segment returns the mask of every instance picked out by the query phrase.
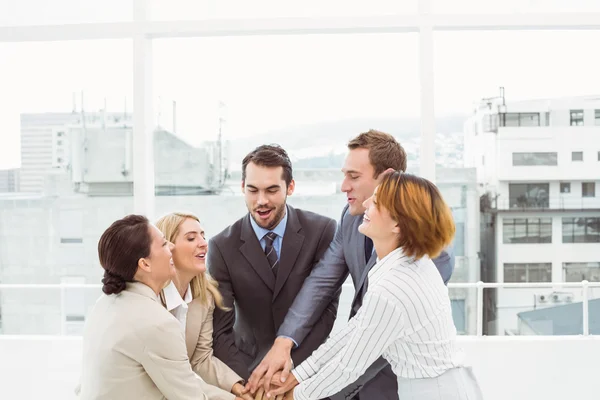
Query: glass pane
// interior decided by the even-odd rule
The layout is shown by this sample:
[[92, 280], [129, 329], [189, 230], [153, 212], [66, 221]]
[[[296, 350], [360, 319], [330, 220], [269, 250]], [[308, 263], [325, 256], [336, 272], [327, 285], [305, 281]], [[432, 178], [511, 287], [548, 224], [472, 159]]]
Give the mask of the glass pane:
[[266, 18], [289, 17], [340, 16], [375, 15], [417, 13], [418, 0], [403, 1], [383, 0], [375, 0], [368, 2], [357, 0], [327, 0], [323, 1], [311, 0], [300, 2], [288, 0], [259, 0], [251, 2], [236, 0], [209, 1], [205, 0], [149, 0], [153, 19], [160, 20], [181, 20], [215, 18]]
[[[277, 143], [287, 150], [294, 161], [296, 189], [289, 201], [313, 211], [321, 202], [326, 208], [326, 214], [337, 220], [343, 202], [327, 201], [327, 196], [342, 198], [339, 188], [341, 176], [340, 169], [347, 151], [346, 144], [350, 138], [373, 127], [399, 136], [408, 129], [413, 139], [401, 140], [405, 150], [414, 156], [409, 162], [409, 168], [418, 167], [417, 149], [419, 145], [419, 106], [413, 99], [419, 96], [418, 77], [417, 35], [411, 34], [382, 34], [378, 35], [307, 35], [303, 36], [164, 39], [154, 40], [154, 92], [157, 99], [158, 128], [163, 147], [177, 143], [179, 156], [157, 155], [155, 166], [163, 165], [165, 169], [157, 175], [156, 188], [158, 196], [202, 194], [240, 195], [241, 165], [243, 158], [256, 146], [266, 143]], [[241, 198], [230, 198], [220, 203], [232, 208], [225, 214], [202, 212], [201, 218], [209, 235], [216, 234], [244, 214], [245, 206]], [[157, 207], [161, 214], [172, 209], [171, 200], [157, 199]], [[184, 199], [181, 206], [196, 204], [192, 209], [197, 209], [198, 200]], [[400, 50], [393, 52], [387, 51], [392, 47]], [[329, 170], [324, 174], [316, 170]]]
[[43, 25], [70, 24], [114, 22], [132, 21], [133, 15], [132, 0], [54, 0], [50, 1], [42, 0], [23, 0], [13, 1], [0, 1], [0, 26], [20, 26]]
[[[595, 78], [600, 67], [600, 59], [590, 51], [587, 44], [600, 42], [600, 31], [490, 31], [434, 32], [435, 106], [437, 115], [460, 114], [472, 115], [473, 104], [479, 104], [482, 99], [495, 99], [500, 95], [499, 87], [503, 86], [508, 114], [529, 111], [510, 106], [516, 102], [544, 98], [559, 98], [591, 93], [600, 93], [600, 80]], [[461, 2], [439, 0], [437, 4], [444, 7], [446, 12], [452, 13], [476, 10], [486, 13], [493, 12], [494, 4], [503, 8], [506, 2], [473, 0], [468, 8], [461, 6]], [[556, 63], [556, 54], [569, 54], [570, 63], [564, 65]], [[569, 114], [562, 114], [555, 124], [569, 125]], [[555, 76], [570, 76], [561, 82], [555, 82]], [[600, 7], [600, 2], [589, 0], [591, 6]], [[521, 127], [530, 134], [537, 128]], [[568, 7], [573, 2], [562, 0]], [[547, 2], [538, 1], [540, 7]], [[512, 3], [528, 3], [519, 0]]]
[[[0, 150], [0, 169], [9, 168], [17, 178], [7, 192], [0, 195], [0, 281], [4, 284], [58, 284], [62, 282], [99, 284], [103, 273], [98, 261], [97, 244], [101, 233], [115, 220], [133, 211], [132, 174], [123, 175], [124, 167], [131, 167], [131, 147], [126, 147], [125, 139], [132, 132], [132, 40], [108, 40], [36, 43], [0, 44], [0, 124], [3, 128]], [[2, 291], [0, 304], [3, 334], [80, 334], [83, 316], [99, 295], [99, 289], [69, 289], [63, 293], [58, 289], [29, 290], [8, 288]]]
[[451, 302], [452, 312], [455, 326], [458, 334], [461, 335], [475, 335], [477, 332], [476, 319], [476, 312], [477, 292], [475, 288], [449, 288], [449, 295]]
[[[582, 289], [554, 289], [550, 288], [514, 288], [484, 289], [484, 335], [581, 335], [583, 330], [582, 305]], [[592, 317], [592, 311], [590, 307], [590, 316], [596, 324], [596, 316]], [[590, 333], [592, 327], [590, 323]]]
[[553, 166], [557, 166], [557, 153], [553, 152], [543, 153], [539, 153], [513, 153], [513, 166], [534, 166], [538, 165]]

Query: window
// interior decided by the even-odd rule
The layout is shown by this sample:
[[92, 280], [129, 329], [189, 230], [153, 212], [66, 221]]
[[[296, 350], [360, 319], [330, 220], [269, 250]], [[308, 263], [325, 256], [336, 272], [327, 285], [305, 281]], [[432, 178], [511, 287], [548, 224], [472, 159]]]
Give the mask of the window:
[[557, 166], [557, 152], [537, 152], [533, 153], [523, 152], [521, 152], [512, 154], [513, 162], [513, 166]]
[[527, 184], [509, 184], [509, 196], [510, 208], [545, 208], [549, 207], [549, 183], [529, 183]]
[[600, 160], [600, 151], [598, 151], [598, 156], [597, 157], [599, 162]]
[[511, 283], [545, 282], [551, 282], [552, 268], [552, 263], [504, 263], [504, 282]]
[[584, 280], [592, 282], [600, 282], [600, 262], [588, 262], [586, 263], [563, 263], [564, 276], [565, 282], [580, 282]]
[[596, 126], [600, 126], [600, 109], [596, 109], [595, 112], [595, 124]]
[[83, 239], [81, 238], [61, 238], [60, 241], [61, 244], [79, 244], [83, 243]]
[[583, 126], [584, 124], [584, 119], [583, 110], [571, 110], [570, 113], [570, 125], [573, 126]]
[[552, 243], [552, 218], [505, 218], [503, 221], [503, 243], [507, 244], [524, 243]]
[[500, 126], [505, 127], [525, 127], [540, 126], [540, 113], [501, 113], [500, 116]]
[[595, 197], [595, 182], [583, 182], [582, 185], [582, 197]]
[[560, 184], [560, 193], [567, 194], [571, 192], [571, 185], [570, 183], [562, 182]]
[[600, 217], [589, 217], [585, 218], [562, 218], [562, 229], [563, 243], [600, 243]]
[[454, 323], [458, 334], [466, 334], [466, 316], [465, 299], [451, 299], [451, 306]]
[[545, 115], [545, 126], [550, 126], [550, 112], [546, 112]]
[[583, 161], [583, 152], [572, 152], [572, 161]]

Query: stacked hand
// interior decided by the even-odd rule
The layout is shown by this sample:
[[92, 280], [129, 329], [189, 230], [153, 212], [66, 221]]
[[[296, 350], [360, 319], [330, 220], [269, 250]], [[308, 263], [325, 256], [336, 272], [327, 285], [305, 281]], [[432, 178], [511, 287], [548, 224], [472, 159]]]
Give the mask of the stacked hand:
[[273, 346], [253, 372], [248, 381], [245, 392], [255, 394], [255, 400], [293, 400], [293, 389], [298, 383], [294, 375], [290, 373], [292, 367], [292, 363], [290, 355], [293, 344], [291, 340], [286, 338], [277, 338]]

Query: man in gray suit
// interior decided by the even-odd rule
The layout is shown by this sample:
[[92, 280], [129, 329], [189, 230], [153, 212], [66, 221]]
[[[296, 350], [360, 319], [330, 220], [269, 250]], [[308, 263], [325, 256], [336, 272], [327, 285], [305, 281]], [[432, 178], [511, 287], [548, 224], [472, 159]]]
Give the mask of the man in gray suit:
[[[253, 391], [262, 377], [267, 387], [274, 373], [282, 370], [281, 379], [286, 380], [291, 366], [289, 354], [296, 345], [302, 345], [303, 341], [317, 323], [324, 308], [334, 297], [350, 273], [355, 287], [355, 293], [350, 314], [351, 318], [360, 308], [364, 294], [368, 287], [368, 272], [377, 260], [370, 239], [358, 232], [358, 227], [362, 222], [364, 210], [363, 202], [371, 196], [386, 171], [393, 170], [406, 171], [406, 154], [403, 148], [392, 136], [382, 132], [372, 130], [359, 135], [348, 143], [349, 152], [342, 170], [344, 177], [341, 189], [346, 193], [348, 203], [343, 210], [334, 239], [324, 257], [312, 271], [295, 300], [278, 332], [278, 337], [270, 351], [251, 376], [249, 386]], [[381, 357], [365, 373], [361, 378], [331, 399], [356, 399], [365, 400], [398, 399], [397, 378], [386, 361]], [[454, 265], [454, 257], [445, 251], [434, 261], [446, 284], [450, 278]]]
[[[295, 184], [292, 175], [291, 163], [284, 149], [275, 145], [265, 145], [257, 148], [245, 157], [242, 164], [242, 188], [249, 213], [209, 241], [208, 269], [212, 277], [217, 280], [226, 306], [233, 310], [227, 312], [215, 307], [214, 318], [213, 348], [215, 356], [245, 379], [269, 350], [285, 317], [305, 279], [325, 253], [335, 233], [336, 222], [332, 219], [307, 211], [296, 209], [286, 204], [287, 196], [293, 193]], [[291, 352], [291, 357], [295, 363], [300, 363], [325, 341], [331, 330], [335, 320], [340, 290], [332, 294], [316, 316], [318, 320], [304, 336], [302, 343]]]

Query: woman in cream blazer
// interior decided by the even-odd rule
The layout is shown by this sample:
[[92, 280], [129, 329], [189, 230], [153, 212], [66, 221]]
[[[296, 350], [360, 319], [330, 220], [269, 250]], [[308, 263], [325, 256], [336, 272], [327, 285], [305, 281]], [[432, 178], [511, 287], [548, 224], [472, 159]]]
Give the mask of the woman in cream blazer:
[[152, 226], [144, 216], [131, 215], [113, 223], [103, 234], [98, 245], [100, 263], [105, 270], [102, 289], [105, 294], [97, 302], [87, 319], [83, 337], [83, 353], [81, 381], [77, 392], [82, 400], [103, 399], [119, 400], [140, 399], [180, 399], [209, 400], [204, 390], [205, 384], [191, 369], [179, 323], [159, 302], [158, 294], [175, 273], [171, 252], [173, 246], [156, 227]]
[[252, 399], [251, 395], [243, 395], [244, 385], [242, 378], [213, 355], [213, 313], [215, 306], [223, 308], [222, 298], [214, 281], [206, 275], [206, 255], [208, 247], [204, 232], [197, 216], [189, 213], [171, 213], [157, 220], [156, 225], [170, 242], [174, 243], [173, 258], [176, 271], [175, 277], [160, 293], [161, 302], [169, 312], [179, 320], [182, 332], [184, 332], [187, 352], [192, 369], [208, 384], [206, 390], [210, 399], [221, 400], [230, 400], [238, 396], [247, 399]]

